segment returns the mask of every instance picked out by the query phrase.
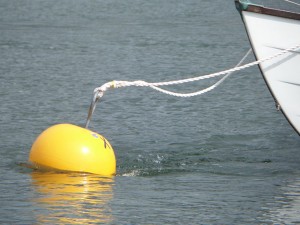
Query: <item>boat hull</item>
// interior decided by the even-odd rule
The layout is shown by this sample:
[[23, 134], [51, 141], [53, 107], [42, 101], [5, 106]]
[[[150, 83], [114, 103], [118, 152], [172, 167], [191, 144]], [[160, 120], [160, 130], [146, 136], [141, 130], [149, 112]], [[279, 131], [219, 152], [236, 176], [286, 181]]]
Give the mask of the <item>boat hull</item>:
[[[251, 45], [255, 55], [258, 60], [274, 55], [282, 50], [296, 46], [300, 44], [300, 15], [283, 11], [268, 9], [257, 6], [252, 6], [244, 8], [241, 13]], [[275, 100], [277, 106], [283, 113], [287, 119], [300, 136], [300, 50], [297, 49], [268, 61], [259, 64], [260, 69], [268, 87]]]

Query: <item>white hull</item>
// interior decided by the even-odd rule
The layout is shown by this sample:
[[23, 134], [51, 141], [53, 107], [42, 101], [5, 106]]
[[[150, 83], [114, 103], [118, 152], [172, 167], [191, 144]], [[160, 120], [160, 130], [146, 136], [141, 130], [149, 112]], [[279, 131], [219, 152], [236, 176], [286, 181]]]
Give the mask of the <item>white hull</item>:
[[[268, 61], [259, 64], [262, 74], [276, 102], [281, 110], [295, 130], [300, 134], [300, 49], [299, 49]], [[240, 11], [255, 55], [258, 60], [275, 54], [285, 49], [293, 47], [300, 44], [300, 20], [281, 17], [260, 13], [248, 11]]]

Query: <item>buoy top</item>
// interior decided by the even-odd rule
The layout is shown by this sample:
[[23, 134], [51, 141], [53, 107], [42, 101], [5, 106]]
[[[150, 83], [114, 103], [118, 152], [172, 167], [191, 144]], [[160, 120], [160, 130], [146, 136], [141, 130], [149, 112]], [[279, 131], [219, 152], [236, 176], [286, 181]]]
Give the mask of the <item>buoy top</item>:
[[107, 176], [115, 175], [116, 171], [116, 158], [113, 149], [110, 144], [102, 135], [87, 129], [71, 124], [59, 124], [51, 127], [42, 132], [37, 138], [33, 144], [30, 152], [29, 161], [38, 168], [82, 172], [92, 173]]

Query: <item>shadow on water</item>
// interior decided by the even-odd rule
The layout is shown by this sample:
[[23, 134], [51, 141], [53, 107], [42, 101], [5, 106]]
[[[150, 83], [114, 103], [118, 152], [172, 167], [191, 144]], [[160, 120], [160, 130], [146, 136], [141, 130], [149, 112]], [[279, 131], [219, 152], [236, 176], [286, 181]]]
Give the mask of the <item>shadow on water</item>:
[[39, 210], [36, 213], [36, 221], [40, 224], [83, 224], [108, 223], [113, 221], [113, 218], [109, 204], [113, 197], [113, 192], [114, 178], [105, 178], [90, 174], [62, 173], [42, 172], [36, 171], [31, 173], [32, 183], [33, 186], [36, 191], [36, 195], [32, 201], [37, 205]]

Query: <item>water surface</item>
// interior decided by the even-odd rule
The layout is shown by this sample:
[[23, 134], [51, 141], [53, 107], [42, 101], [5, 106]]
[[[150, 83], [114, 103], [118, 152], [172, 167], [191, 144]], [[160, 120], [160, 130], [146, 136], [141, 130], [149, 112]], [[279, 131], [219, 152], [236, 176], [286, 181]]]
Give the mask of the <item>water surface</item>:
[[[31, 145], [39, 133], [53, 124], [66, 123], [84, 126], [93, 89], [111, 80], [143, 80], [154, 82], [186, 78], [232, 68], [250, 48], [243, 25], [232, 1], [189, 0], [185, 1], [142, 1], [138, 0], [86, 1], [2, 0], [0, 4], [0, 90], [1, 108], [0, 147], [1, 151], [0, 172], [0, 222], [4, 224], [285, 224], [299, 223], [300, 147], [299, 137], [289, 125], [282, 114], [276, 111], [274, 102], [259, 72], [256, 67], [234, 74], [215, 91], [199, 97], [181, 99], [165, 95], [146, 88], [127, 88], [108, 91], [98, 105], [91, 122], [90, 128], [104, 135], [114, 147], [117, 158], [117, 177], [103, 178], [95, 175], [48, 173], [31, 170], [18, 165], [27, 161]], [[182, 86], [170, 87], [170, 90], [188, 92], [209, 86], [210, 80]], [[251, 56], [248, 61], [255, 60]]]

